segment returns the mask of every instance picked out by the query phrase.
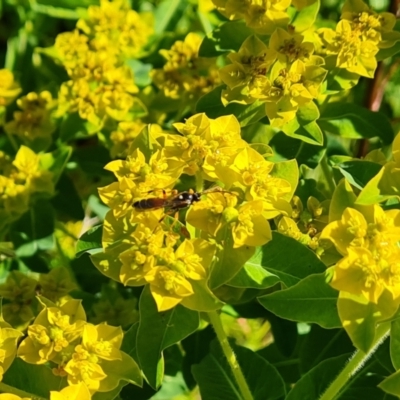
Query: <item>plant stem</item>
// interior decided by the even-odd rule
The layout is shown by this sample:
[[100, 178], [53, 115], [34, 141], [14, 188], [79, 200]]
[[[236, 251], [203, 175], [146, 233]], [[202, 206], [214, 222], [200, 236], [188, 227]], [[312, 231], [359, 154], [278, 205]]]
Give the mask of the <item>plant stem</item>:
[[196, 173], [196, 192], [202, 192], [204, 187], [204, 179], [201, 171], [200, 171]]
[[251, 393], [241, 369], [238, 363], [236, 356], [231, 347], [229, 343], [226, 335], [224, 331], [223, 326], [219, 315], [216, 311], [212, 311], [207, 313], [215, 331], [225, 356], [231, 369], [242, 396], [244, 400], [253, 400], [253, 397]]
[[389, 328], [387, 323], [384, 323], [378, 326], [373, 346], [371, 348], [367, 353], [357, 350], [347, 364], [336, 378], [320, 398], [320, 400], [334, 400], [339, 393], [345, 386], [352, 377], [363, 367], [366, 362], [383, 342], [389, 332]]
[[323, 158], [321, 160], [320, 164], [322, 172], [329, 187], [329, 191], [333, 194], [335, 190], [335, 184], [332, 173], [329, 167], [326, 154], [325, 154]]

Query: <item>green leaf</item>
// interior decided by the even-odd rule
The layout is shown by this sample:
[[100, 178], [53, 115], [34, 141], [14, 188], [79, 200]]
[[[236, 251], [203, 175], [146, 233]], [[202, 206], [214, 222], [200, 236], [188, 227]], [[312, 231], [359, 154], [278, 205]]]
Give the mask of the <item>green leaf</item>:
[[336, 306], [338, 295], [338, 291], [330, 287], [326, 282], [325, 274], [316, 274], [309, 276], [290, 288], [274, 292], [274, 293], [259, 297], [258, 301], [267, 309], [282, 318], [300, 322], [316, 323], [325, 328], [335, 328], [341, 326]]
[[77, 192], [76, 188], [72, 181], [66, 174], [62, 174], [55, 187], [56, 194], [51, 200], [53, 207], [62, 215], [66, 215], [70, 217], [75, 220], [83, 220], [84, 216], [84, 212], [82, 204], [82, 200]]
[[309, 333], [305, 337], [299, 353], [300, 369], [303, 374], [315, 367], [322, 361], [342, 354], [354, 352], [354, 347], [344, 329], [322, 329], [319, 325], [313, 324]]
[[164, 373], [164, 363], [162, 353], [163, 350], [183, 339], [195, 331], [199, 326], [199, 314], [184, 307], [179, 305], [172, 309], [165, 312], [158, 312], [156, 304], [151, 294], [149, 287], [147, 285], [143, 290], [139, 301], [140, 319], [137, 337], [137, 352], [141, 367], [150, 385], [154, 388], [158, 388], [161, 384]]
[[282, 196], [281, 199], [285, 200], [289, 202], [292, 198], [296, 190], [299, 180], [299, 169], [296, 160], [288, 160], [275, 163], [270, 176], [280, 178], [285, 180], [291, 184], [291, 191]]
[[271, 140], [269, 144], [274, 150], [274, 156], [270, 161], [280, 161], [282, 158], [288, 160], [293, 159], [297, 160], [298, 165], [304, 164], [313, 169], [319, 165], [324, 155], [326, 150], [325, 146], [316, 146], [294, 138], [289, 137], [282, 132], [278, 132]]
[[310, 144], [322, 146], [323, 144], [323, 135], [321, 129], [315, 121], [319, 116], [319, 110], [315, 103], [311, 101], [305, 105], [299, 108], [294, 119], [287, 123], [282, 126], [281, 129], [285, 134], [289, 136], [300, 140]]
[[351, 186], [346, 179], [342, 179], [337, 186], [333, 194], [330, 206], [329, 213], [329, 222], [340, 220], [343, 214], [344, 210], [348, 207], [354, 207], [354, 202], [355, 204], [356, 197], [353, 190]]
[[133, 70], [134, 74], [135, 84], [141, 87], [144, 87], [152, 84], [152, 80], [150, 76], [150, 72], [153, 68], [152, 64], [147, 64], [142, 62], [142, 61], [134, 59], [130, 59], [126, 61], [126, 64]]
[[265, 105], [262, 101], [257, 101], [251, 104], [246, 105], [235, 103], [230, 103], [225, 107], [222, 103], [221, 96], [224, 86], [222, 85], [215, 88], [210, 92], [200, 98], [196, 105], [196, 112], [200, 113], [204, 112], [209, 118], [217, 118], [221, 116], [233, 114], [239, 120], [241, 128], [248, 125], [253, 124], [265, 117]]
[[335, 166], [337, 168], [341, 171], [342, 175], [346, 178], [348, 182], [357, 188], [361, 190], [373, 177], [377, 175], [380, 170], [382, 169], [382, 165], [373, 162], [361, 160], [355, 160], [342, 163]]
[[150, 125], [146, 125], [136, 137], [130, 146], [130, 151], [137, 149], [141, 151], [144, 155], [148, 162], [155, 150], [154, 146], [157, 141], [153, 136], [151, 130]]
[[54, 183], [56, 183], [64, 170], [67, 163], [71, 156], [72, 152], [72, 148], [68, 146], [62, 146], [56, 150], [51, 153], [46, 153], [41, 155], [41, 159], [40, 161], [43, 168], [48, 170], [54, 174], [52, 179]]
[[394, 56], [395, 55], [400, 52], [400, 43], [398, 40], [392, 47], [388, 48], [383, 48], [379, 50], [375, 57], [376, 57], [377, 61], [381, 61], [389, 58]]
[[329, 103], [323, 108], [319, 123], [320, 127], [325, 131], [336, 134], [342, 137], [351, 139], [370, 138], [379, 137], [385, 144], [389, 144], [393, 141], [394, 135], [393, 129], [389, 120], [383, 113], [371, 111], [354, 103], [342, 102], [336, 102], [334, 103]]
[[29, 364], [25, 362], [20, 358], [16, 358], [4, 375], [2, 383], [31, 394], [33, 398], [35, 396], [46, 398], [48, 398], [50, 391], [57, 391], [61, 388], [67, 385], [66, 378], [61, 378], [54, 375], [52, 371], [48, 366]]
[[266, 270], [262, 265], [262, 261], [263, 253], [260, 247], [254, 256], [249, 260], [245, 263], [243, 268], [227, 283], [227, 285], [239, 288], [249, 288], [262, 289], [270, 287], [280, 281], [280, 278]]
[[303, 8], [295, 14], [294, 18], [291, 22], [290, 25], [294, 26], [296, 33], [299, 33], [304, 31], [311, 27], [314, 23], [317, 17], [320, 6], [319, 0], [318, 0]]
[[302, 377], [295, 385], [284, 400], [312, 400], [319, 399], [321, 396], [336, 377], [341, 369], [345, 366], [346, 362], [349, 358], [351, 354], [347, 354], [328, 359], [322, 362]]
[[[219, 342], [215, 339], [211, 345], [210, 353], [199, 364], [192, 367], [193, 374], [199, 386], [201, 396], [202, 400], [214, 400], [218, 399], [231, 400], [242, 400], [237, 384], [233, 376], [225, 357], [222, 353]], [[237, 358], [254, 400], [274, 400], [283, 399], [286, 393], [284, 381], [274, 366], [252, 351], [243, 347], [236, 346], [232, 346]]]
[[[123, 351], [121, 351], [122, 360], [111, 360], [102, 363], [102, 368], [104, 372], [107, 376], [107, 384], [106, 388], [110, 390], [117, 388], [121, 381], [129, 382], [138, 386], [143, 386], [143, 380], [141, 371], [137, 363]], [[102, 383], [100, 383], [101, 388]]]
[[309, 249], [294, 239], [273, 231], [273, 239], [262, 247], [263, 256], [262, 259], [262, 266], [269, 272], [278, 276], [285, 285], [289, 287], [294, 285], [307, 276], [313, 274], [325, 272], [326, 268], [325, 266], [312, 250]]
[[189, 388], [193, 389], [196, 385], [194, 377], [191, 370], [192, 365], [200, 363], [201, 361], [209, 351], [209, 347], [212, 340], [216, 337], [215, 332], [210, 324], [205, 329], [199, 330], [195, 332], [191, 335], [184, 339], [181, 343], [184, 350], [184, 356], [182, 366], [182, 370], [185, 381]]
[[390, 348], [390, 354], [393, 365], [397, 371], [400, 369], [400, 319], [398, 318], [391, 322]]
[[54, 229], [54, 211], [49, 201], [44, 199], [38, 199], [30, 210], [26, 213], [16, 222], [12, 225], [10, 234], [15, 247], [17, 256], [22, 257], [30, 257], [40, 250], [49, 250], [54, 248], [54, 239], [53, 235]]
[[252, 256], [255, 250], [253, 247], [245, 246], [238, 248], [233, 248], [233, 237], [229, 234], [225, 240], [224, 245], [219, 247], [217, 251], [217, 261], [213, 267], [209, 281], [209, 285], [212, 290], [226, 283], [232, 279]]
[[391, 198], [398, 198], [400, 195], [400, 170], [395, 162], [389, 162], [368, 182], [359, 195], [356, 201], [357, 204], [366, 205], [378, 203]]
[[91, 124], [87, 121], [82, 119], [78, 113], [68, 113], [63, 116], [62, 121], [60, 125], [60, 138], [63, 142], [67, 142], [71, 140], [84, 139], [94, 135], [98, 132], [99, 128]]
[[365, 353], [369, 351], [374, 341], [377, 324], [393, 316], [397, 310], [398, 305], [393, 302], [392, 295], [386, 290], [379, 298], [377, 304], [370, 302], [362, 295], [358, 296], [345, 292], [340, 292], [338, 303], [338, 310], [340, 319], [344, 325], [346, 331], [354, 344], [357, 348]]
[[222, 308], [223, 304], [212, 292], [207, 285], [207, 281], [203, 280], [197, 281], [190, 281], [194, 292], [194, 294], [190, 296], [184, 298], [181, 303], [183, 306], [195, 311], [202, 311], [204, 312], [217, 310]]
[[339, 92], [343, 90], [348, 90], [356, 86], [360, 78], [358, 74], [350, 72], [345, 69], [336, 67], [336, 62], [337, 56], [327, 56], [325, 59], [325, 67], [328, 71], [326, 79], [326, 94], [333, 94]]
[[400, 371], [396, 371], [396, 372], [389, 376], [381, 382], [378, 386], [381, 389], [387, 393], [396, 396], [400, 396]]
[[245, 39], [254, 34], [253, 30], [247, 27], [243, 21], [228, 21], [215, 29], [204, 38], [199, 50], [199, 57], [216, 57], [224, 53], [232, 51], [238, 51]]
[[79, 257], [86, 252], [91, 253], [95, 253], [89, 250], [95, 250], [102, 249], [102, 241], [103, 225], [101, 224], [93, 227], [87, 231], [81, 236], [77, 242], [76, 247], [76, 257]]
[[160, 34], [166, 31], [170, 27], [174, 30], [172, 26], [174, 20], [180, 16], [185, 9], [187, 5], [187, 1], [175, 0], [165, 0], [160, 2], [157, 7], [154, 11], [154, 23], [155, 33]]

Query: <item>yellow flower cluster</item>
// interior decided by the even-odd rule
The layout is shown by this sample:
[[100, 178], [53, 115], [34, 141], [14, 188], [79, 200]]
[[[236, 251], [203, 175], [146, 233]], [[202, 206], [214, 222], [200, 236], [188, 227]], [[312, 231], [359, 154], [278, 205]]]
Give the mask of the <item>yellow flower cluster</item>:
[[333, 243], [337, 250], [343, 257], [334, 267], [334, 272], [331, 284], [336, 289], [356, 295], [362, 295], [367, 301], [377, 304], [381, 296], [386, 292], [390, 293], [393, 303], [400, 305], [400, 210], [385, 211], [377, 205], [363, 207], [362, 212], [354, 208], [346, 208], [340, 220], [332, 222], [326, 226], [321, 235], [321, 239], [328, 239]]
[[[267, 160], [240, 137], [240, 124], [233, 115], [210, 119], [204, 114], [196, 114], [185, 122], [173, 124], [180, 134], [159, 133], [151, 138], [152, 152], [137, 148], [131, 149], [126, 160], [114, 160], [105, 167], [116, 175], [117, 181], [99, 190], [101, 200], [111, 208], [105, 219], [103, 230], [103, 242], [104, 252], [92, 255], [92, 260], [102, 273], [126, 285], [139, 286], [148, 284], [160, 311], [171, 308], [182, 301], [183, 306], [194, 293], [194, 281], [207, 282], [215, 251], [214, 242], [222, 243], [232, 239], [234, 249], [261, 246], [271, 239], [271, 231], [267, 219], [275, 217], [281, 213], [290, 213], [291, 209], [289, 202], [293, 194], [298, 177], [297, 164], [290, 163], [291, 177], [290, 182], [280, 176], [274, 169], [274, 163]], [[185, 192], [171, 195], [164, 200], [164, 195], [185, 175], [196, 176], [198, 192]], [[165, 213], [170, 214], [193, 204], [186, 215], [187, 227], [175, 221], [172, 225]], [[201, 234], [194, 238], [189, 238], [191, 227], [196, 228]], [[202, 187], [206, 180], [209, 187], [205, 192]], [[224, 185], [224, 189], [219, 188], [216, 183]]]
[[278, 27], [287, 27], [290, 19], [287, 10], [291, 4], [291, 0], [212, 0], [218, 11], [231, 20], [242, 19], [246, 21], [247, 26], [255, 30], [259, 34], [269, 35]]
[[24, 329], [31, 321], [35, 315], [35, 306], [34, 299], [39, 293], [46, 298], [58, 304], [69, 299], [68, 293], [75, 289], [76, 285], [72, 280], [70, 274], [66, 268], [60, 267], [52, 269], [48, 274], [39, 274], [38, 280], [19, 271], [13, 271], [9, 273], [5, 282], [0, 285], [0, 296], [5, 299], [2, 309], [4, 319], [14, 327], [20, 329]]
[[152, 69], [151, 76], [156, 86], [163, 91], [165, 96], [174, 99], [180, 99], [183, 104], [189, 100], [196, 101], [202, 95], [212, 90], [219, 82], [218, 69], [215, 64], [215, 60], [211, 58], [203, 58], [198, 56], [200, 45], [203, 39], [197, 33], [189, 33], [183, 41], [176, 41], [169, 50], [164, 49], [160, 50], [160, 54], [165, 58], [166, 62], [162, 69]]
[[328, 71], [321, 67], [324, 63], [324, 58], [313, 55], [314, 45], [310, 42], [306, 42], [301, 34], [293, 34], [280, 28], [276, 28], [270, 38], [268, 46], [256, 36], [251, 36], [246, 39], [237, 53], [233, 53], [228, 56], [232, 64], [228, 65], [220, 70], [221, 79], [227, 85], [227, 89], [222, 92], [222, 101], [226, 104], [232, 102], [236, 102], [244, 104], [249, 104], [258, 100], [265, 102], [266, 110], [271, 126], [280, 127], [294, 119], [299, 108], [310, 104], [319, 94], [321, 85]]
[[294, 196], [292, 200], [292, 212], [291, 217], [283, 216], [277, 218], [277, 228], [279, 232], [293, 238], [314, 250], [319, 250], [319, 237], [321, 232], [328, 222], [328, 216], [330, 201], [326, 200], [320, 202], [315, 197], [311, 196], [307, 199], [306, 208], [304, 208], [302, 201], [298, 196]]
[[342, 19], [337, 25], [335, 30], [328, 28], [323, 28], [318, 31], [323, 45], [323, 53], [336, 59], [336, 66], [362, 76], [373, 78], [377, 64], [376, 55], [381, 48], [391, 47], [395, 41], [399, 39], [400, 34], [393, 31], [396, 21], [395, 15], [387, 12], [379, 13], [373, 12], [363, 0], [347, 0], [342, 9]]
[[58, 57], [67, 70], [70, 80], [62, 84], [59, 93], [59, 115], [63, 115], [67, 112], [78, 112], [81, 118], [88, 120], [98, 131], [111, 120], [122, 121], [130, 121], [133, 117], [131, 110], [139, 101], [134, 96], [138, 91], [131, 68], [127, 65], [126, 60], [137, 54], [147, 41], [151, 31], [149, 24], [137, 13], [129, 7], [128, 1], [124, 0], [113, 1], [102, 0], [99, 6], [89, 6], [87, 18], [78, 20], [76, 31], [59, 34], [56, 39], [55, 48]]
[[13, 161], [3, 152], [0, 152], [0, 231], [17, 219], [28, 210], [32, 196], [37, 194], [48, 195], [52, 195], [54, 191], [53, 174], [45, 168], [44, 161], [46, 158], [46, 154], [39, 155], [35, 153], [27, 147], [21, 146], [16, 155]]
[[17, 135], [26, 145], [32, 145], [36, 139], [41, 139], [43, 142], [43, 147], [47, 147], [51, 141], [51, 134], [55, 131], [56, 127], [52, 118], [52, 109], [55, 107], [56, 103], [53, 99], [51, 93], [47, 91], [44, 91], [39, 94], [32, 92], [25, 96], [17, 100], [17, 105], [23, 111], [15, 111], [13, 115], [13, 119], [4, 126], [7, 133]]
[[60, 376], [66, 376], [68, 385], [78, 385], [83, 383], [91, 394], [98, 392], [105, 392], [115, 389], [124, 374], [137, 368], [136, 364], [130, 356], [120, 350], [123, 337], [122, 328], [110, 326], [106, 324], [94, 325], [86, 322], [86, 314], [79, 300], [70, 300], [58, 307], [47, 300], [42, 303], [43, 308], [33, 323], [28, 328], [27, 337], [20, 344], [17, 355], [26, 362], [38, 365], [48, 363], [54, 366], [53, 373]]

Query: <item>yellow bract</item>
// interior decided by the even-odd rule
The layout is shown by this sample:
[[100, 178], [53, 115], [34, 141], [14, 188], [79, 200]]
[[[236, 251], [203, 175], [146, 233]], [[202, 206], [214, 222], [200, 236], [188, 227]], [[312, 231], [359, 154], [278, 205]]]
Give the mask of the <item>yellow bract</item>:
[[336, 289], [358, 295], [362, 295], [371, 302], [377, 304], [380, 297], [386, 289], [390, 292], [395, 303], [400, 303], [400, 210], [383, 211], [381, 207], [375, 205], [367, 208], [364, 214], [352, 208], [346, 208], [340, 221], [331, 222], [322, 232], [321, 238], [328, 239], [334, 244], [336, 248], [344, 257], [336, 264], [331, 285]]
[[213, 59], [199, 57], [198, 54], [202, 38], [197, 33], [189, 33], [183, 41], [176, 41], [169, 51], [165, 49], [159, 50], [166, 62], [162, 69], [153, 69], [150, 74], [153, 81], [157, 87], [163, 91], [165, 97], [171, 98], [176, 100], [195, 101], [202, 95], [213, 89], [219, 82], [218, 72]]
[[5, 106], [9, 104], [20, 94], [21, 90], [20, 86], [14, 81], [14, 77], [11, 71], [4, 69], [0, 69], [0, 107]]
[[68, 386], [58, 392], [54, 391], [50, 391], [50, 400], [74, 400], [72, 399], [81, 400], [90, 400], [91, 396], [90, 391], [84, 383], [78, 383], [80, 384]]

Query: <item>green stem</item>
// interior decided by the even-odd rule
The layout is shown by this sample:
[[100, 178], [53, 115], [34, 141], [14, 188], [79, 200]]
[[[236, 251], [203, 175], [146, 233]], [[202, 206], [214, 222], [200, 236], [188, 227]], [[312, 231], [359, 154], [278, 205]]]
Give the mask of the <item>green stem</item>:
[[37, 400], [46, 400], [46, 399], [21, 390], [14, 387], [8, 385], [2, 382], [0, 382], [0, 393], [7, 394], [13, 394], [22, 398], [31, 398]]
[[335, 183], [333, 177], [332, 172], [329, 167], [326, 154], [325, 154], [323, 158], [321, 160], [320, 164], [322, 172], [329, 187], [331, 194], [333, 194], [335, 190]]
[[10, 142], [10, 143], [15, 151], [16, 153], [19, 149], [19, 146], [15, 140], [12, 134], [6, 132], [6, 134]]
[[253, 400], [253, 397], [251, 393], [241, 369], [239, 365], [235, 354], [230, 346], [226, 335], [224, 331], [223, 326], [219, 315], [216, 311], [212, 311], [207, 313], [215, 331], [225, 356], [231, 369], [243, 399], [246, 400]]
[[320, 400], [334, 400], [339, 393], [345, 386], [352, 377], [364, 366], [366, 362], [383, 342], [389, 332], [389, 328], [387, 323], [384, 323], [378, 326], [373, 346], [371, 348], [367, 353], [357, 350], [347, 364], [336, 378], [320, 398]]
[[201, 171], [200, 171], [196, 173], [196, 192], [202, 192], [204, 188], [204, 179]]

